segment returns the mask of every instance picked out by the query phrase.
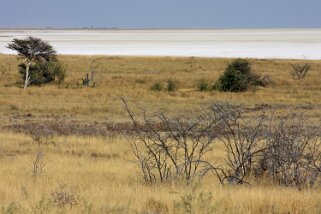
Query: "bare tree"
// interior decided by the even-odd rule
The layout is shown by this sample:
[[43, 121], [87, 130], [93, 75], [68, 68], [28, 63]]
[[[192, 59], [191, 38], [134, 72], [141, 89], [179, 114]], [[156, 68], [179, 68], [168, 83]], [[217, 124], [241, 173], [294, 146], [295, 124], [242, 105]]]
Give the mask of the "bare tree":
[[228, 168], [226, 173], [225, 171], [223, 179], [228, 181], [228, 183], [238, 184], [247, 183], [244, 179], [247, 176], [251, 174], [257, 163], [257, 158], [262, 155], [262, 152], [266, 149], [264, 146], [264, 135], [265, 123], [268, 119], [263, 111], [259, 116], [251, 116], [247, 119], [245, 109], [240, 106], [235, 106], [227, 103], [217, 102], [210, 105], [216, 121], [218, 121], [218, 129], [219, 134], [218, 137], [219, 141], [223, 143], [226, 153], [226, 161]]
[[[277, 181], [280, 185], [293, 186], [299, 189], [312, 186], [320, 181], [321, 167], [321, 133], [320, 126], [312, 126], [304, 115], [300, 113], [292, 113], [283, 117], [275, 116], [274, 111], [269, 114], [262, 110], [255, 112], [248, 108], [221, 102], [212, 103], [202, 112], [173, 117], [163, 113], [157, 113], [150, 115], [143, 111], [142, 116], [138, 120], [129, 108], [126, 100], [122, 98], [125, 109], [133, 123], [129, 144], [139, 164], [144, 180], [149, 183], [164, 182], [175, 179], [182, 179], [189, 183], [195, 177], [203, 178], [209, 172], [213, 171], [219, 180], [221, 184], [250, 184], [249, 179], [258, 178], [265, 174], [272, 181]], [[214, 148], [214, 142], [224, 144], [226, 166], [218, 168], [218, 163], [209, 162], [205, 155]]]
[[96, 59], [93, 59], [90, 65], [91, 74], [89, 78], [89, 73], [86, 73], [85, 78], [82, 79], [83, 85], [89, 87], [91, 82], [92, 87], [95, 87], [96, 83], [94, 80], [96, 71], [99, 67], [101, 65], [97, 64], [97, 63]]
[[195, 176], [202, 177], [209, 171], [209, 165], [204, 156], [208, 152], [212, 149], [212, 145], [216, 136], [214, 129], [215, 121], [211, 120], [206, 114], [201, 114], [194, 116], [171, 117], [163, 113], [158, 113], [150, 116], [143, 111], [142, 124], [138, 122], [129, 108], [126, 100], [122, 98], [123, 105], [133, 123], [133, 135], [129, 142], [133, 152], [139, 163], [145, 181], [152, 183], [157, 181], [164, 182], [174, 178], [183, 179], [189, 183]]
[[94, 78], [96, 70], [99, 66], [97, 63], [96, 59], [93, 59], [91, 63], [91, 67], [90, 65], [91, 69], [91, 78], [90, 78], [92, 82], [94, 82]]
[[306, 76], [309, 71], [311, 67], [308, 63], [304, 63], [306, 64], [296, 64], [292, 65], [292, 71], [291, 69], [290, 73], [294, 79], [302, 79]]
[[300, 189], [306, 186], [312, 186], [318, 181], [321, 167], [320, 129], [320, 128], [307, 125], [308, 121], [304, 118], [304, 114], [292, 113], [276, 121], [271, 131], [269, 136], [266, 140], [267, 142], [266, 149], [260, 163], [261, 172], [265, 173], [280, 184], [287, 186], [294, 186]]

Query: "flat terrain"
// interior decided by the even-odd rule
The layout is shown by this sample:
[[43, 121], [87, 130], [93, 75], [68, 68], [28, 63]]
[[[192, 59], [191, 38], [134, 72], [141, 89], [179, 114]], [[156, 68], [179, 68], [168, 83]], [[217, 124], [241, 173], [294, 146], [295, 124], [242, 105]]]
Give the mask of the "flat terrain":
[[[206, 103], [216, 100], [248, 105], [253, 107], [267, 104], [281, 108], [310, 106], [314, 111], [319, 111], [321, 103], [321, 61], [308, 61], [311, 65], [311, 71], [303, 81], [293, 80], [290, 74], [291, 64], [305, 62], [298, 60], [250, 60], [254, 70], [257, 74], [268, 77], [273, 83], [267, 87], [244, 93], [200, 92], [196, 87], [199, 81], [203, 79], [212, 85], [223, 72], [228, 63], [233, 60], [227, 59], [195, 58], [127, 57], [118, 57], [60, 56], [61, 61], [65, 64], [67, 71], [67, 76], [64, 84], [60, 86], [53, 84], [39, 87], [34, 85], [27, 90], [21, 90], [21, 84], [16, 83], [21, 80], [17, 70], [18, 61], [15, 56], [0, 55], [0, 67], [1, 71], [0, 86], [0, 111], [3, 124], [13, 124], [22, 122], [26, 119], [32, 121], [62, 118], [68, 121], [95, 122], [109, 122], [113, 123], [126, 121], [127, 118], [120, 104], [119, 95], [134, 101], [137, 105], [151, 111], [169, 111], [173, 113], [197, 108]], [[174, 92], [159, 92], [151, 91], [150, 87], [156, 82], [166, 83], [170, 79], [176, 80], [178, 90]], [[90, 73], [90, 65], [95, 58], [97, 67], [95, 75], [96, 87], [84, 88], [81, 84], [86, 73]]]
[[[119, 133], [128, 128], [129, 120], [119, 100], [120, 95], [127, 98], [134, 109], [144, 109], [149, 112], [162, 111], [175, 115], [187, 111], [198, 111], [211, 101], [224, 101], [247, 106], [252, 109], [275, 110], [280, 114], [291, 111], [306, 112], [307, 117], [316, 123], [321, 117], [321, 61], [287, 60], [266, 60], [250, 59], [254, 72], [271, 80], [271, 85], [243, 93], [201, 92], [195, 87], [202, 78], [212, 85], [232, 59], [151, 57], [58, 56], [68, 70], [65, 82], [61, 85], [54, 83], [42, 86], [32, 86], [25, 90], [21, 89], [20, 77], [17, 71], [18, 62], [15, 55], [0, 55], [0, 176], [0, 211], [6, 213], [186, 213], [182, 208], [182, 198], [191, 198], [195, 213], [321, 213], [321, 188], [311, 189], [301, 191], [272, 184], [267, 181], [254, 182], [252, 186], [221, 186], [213, 174], [208, 176], [203, 182], [187, 186], [179, 182], [164, 184], [146, 185], [142, 180], [125, 136]], [[289, 72], [292, 64], [308, 62], [312, 69], [304, 80], [293, 80]], [[173, 92], [157, 92], [149, 89], [156, 82], [165, 82], [170, 79], [176, 80], [178, 90]], [[96, 87], [82, 87], [81, 80], [89, 71], [94, 58], [96, 67], [95, 77]], [[217, 144], [214, 150], [209, 154], [208, 158], [224, 164], [222, 146]], [[38, 158], [41, 170], [35, 174], [35, 163]], [[61, 198], [68, 196], [69, 200], [64, 205]], [[40, 139], [34, 136], [38, 135], [50, 134]]]
[[49, 42], [55, 47], [59, 54], [90, 55], [109, 55], [113, 56], [117, 55], [128, 56], [176, 56], [219, 57], [228, 58], [232, 57], [255, 58], [268, 59], [266, 58], [291, 59], [307, 59], [320, 60], [321, 44], [321, 29], [249, 29], [185, 30], [95, 30], [24, 30], [20, 29], [6, 30], [0, 30], [0, 53], [7, 54], [12, 54], [12, 52], [5, 47], [14, 38], [24, 38], [28, 36], [32, 36], [37, 37]]

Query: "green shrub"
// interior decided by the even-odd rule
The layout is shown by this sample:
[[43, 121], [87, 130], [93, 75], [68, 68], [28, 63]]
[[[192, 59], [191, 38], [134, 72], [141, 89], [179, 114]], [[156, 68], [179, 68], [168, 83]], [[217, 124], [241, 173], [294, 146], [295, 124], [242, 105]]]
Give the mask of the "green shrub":
[[172, 92], [177, 90], [176, 81], [173, 79], [169, 79], [167, 82], [167, 86], [166, 90], [169, 92]]
[[[30, 75], [29, 75], [31, 83], [29, 84], [38, 85], [48, 83], [52, 81], [57, 80], [59, 84], [63, 82], [65, 77], [65, 70], [61, 63], [60, 63], [56, 61], [46, 61], [42, 62], [38, 62], [30, 67]], [[24, 64], [20, 64], [19, 67], [19, 72], [25, 79], [26, 71], [26, 65]]]
[[247, 91], [250, 87], [254, 86], [262, 85], [260, 79], [260, 77], [252, 73], [250, 64], [247, 60], [241, 59], [237, 59], [228, 65], [225, 71], [221, 77], [216, 81], [213, 87], [213, 89], [221, 91], [240, 92]]
[[206, 80], [202, 79], [197, 83], [197, 89], [200, 91], [206, 91], [210, 90], [210, 85]]
[[154, 83], [150, 88], [150, 90], [155, 91], [162, 91], [164, 88], [163, 84], [161, 83], [163, 82], [158, 81]]

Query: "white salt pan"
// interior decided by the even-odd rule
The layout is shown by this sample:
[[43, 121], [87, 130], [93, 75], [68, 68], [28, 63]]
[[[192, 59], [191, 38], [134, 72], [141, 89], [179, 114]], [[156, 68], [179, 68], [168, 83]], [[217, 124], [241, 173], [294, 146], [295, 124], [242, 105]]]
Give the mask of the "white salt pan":
[[258, 58], [300, 59], [321, 59], [321, 29], [270, 29], [256, 30], [253, 29], [249, 30], [0, 30], [0, 53], [7, 54], [15, 53], [5, 47], [14, 38], [24, 38], [28, 36], [33, 36], [42, 38], [52, 44], [59, 54], [94, 55], [121, 55], [144, 56], [187, 56], [210, 57], [235, 57]]

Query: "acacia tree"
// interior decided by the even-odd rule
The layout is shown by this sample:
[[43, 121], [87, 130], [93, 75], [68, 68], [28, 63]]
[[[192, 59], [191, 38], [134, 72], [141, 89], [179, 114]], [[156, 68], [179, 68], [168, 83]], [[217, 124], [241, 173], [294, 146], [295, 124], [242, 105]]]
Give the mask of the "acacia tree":
[[29, 70], [33, 63], [41, 61], [46, 61], [48, 62], [56, 59], [56, 52], [50, 44], [44, 41], [39, 38], [31, 37], [29, 37], [25, 39], [15, 39], [10, 43], [8, 44], [7, 48], [8, 48], [17, 52], [20, 57], [26, 61], [26, 70], [24, 84], [24, 88], [25, 90], [30, 83], [31, 83]]

